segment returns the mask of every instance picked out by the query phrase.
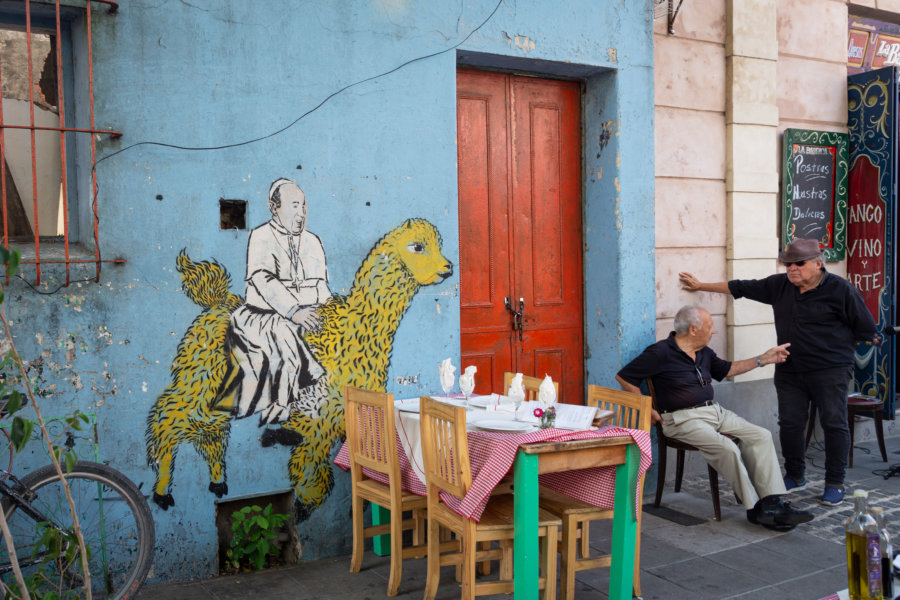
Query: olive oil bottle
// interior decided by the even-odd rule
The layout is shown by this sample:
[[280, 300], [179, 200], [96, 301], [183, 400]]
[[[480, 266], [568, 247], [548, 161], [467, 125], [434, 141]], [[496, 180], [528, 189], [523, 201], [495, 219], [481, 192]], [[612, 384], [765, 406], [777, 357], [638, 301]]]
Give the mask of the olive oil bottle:
[[846, 538], [849, 593], [851, 600], [883, 600], [881, 565], [881, 554], [879, 528], [875, 519], [869, 512], [867, 506], [868, 493], [864, 490], [855, 490], [853, 496], [855, 505], [853, 514], [845, 523], [845, 534]]

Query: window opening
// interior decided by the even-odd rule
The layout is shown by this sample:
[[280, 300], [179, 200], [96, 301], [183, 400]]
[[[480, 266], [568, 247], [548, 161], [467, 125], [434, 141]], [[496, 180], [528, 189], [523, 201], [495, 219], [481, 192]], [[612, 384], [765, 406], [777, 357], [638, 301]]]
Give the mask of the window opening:
[[[5, 247], [16, 246], [23, 252], [22, 265], [34, 264], [36, 284], [41, 284], [41, 265], [64, 264], [66, 286], [70, 283], [70, 265], [74, 263], [93, 263], [97, 266], [94, 281], [99, 281], [100, 262], [124, 262], [101, 260], [99, 244], [99, 216], [97, 208], [96, 140], [100, 134], [119, 138], [120, 132], [96, 129], [93, 101], [92, 4], [102, 4], [110, 14], [118, 9], [117, 3], [106, 0], [88, 0], [81, 9], [61, 5], [59, 0], [52, 5], [24, 0], [21, 13], [0, 14], [0, 88], [3, 92], [0, 107], [0, 199], [2, 203], [2, 242]], [[75, 170], [75, 154], [90, 150], [91, 173]], [[75, 46], [82, 49], [76, 55], [87, 65], [86, 74], [74, 73], [72, 52]], [[89, 106], [83, 116], [72, 109], [73, 99], [66, 96], [74, 96]], [[79, 258], [72, 258], [75, 243], [92, 251], [93, 259], [83, 252]], [[76, 141], [76, 137], [87, 134], [90, 144]], [[72, 36], [79, 36], [79, 43], [73, 43]], [[77, 189], [86, 190], [79, 196]]]

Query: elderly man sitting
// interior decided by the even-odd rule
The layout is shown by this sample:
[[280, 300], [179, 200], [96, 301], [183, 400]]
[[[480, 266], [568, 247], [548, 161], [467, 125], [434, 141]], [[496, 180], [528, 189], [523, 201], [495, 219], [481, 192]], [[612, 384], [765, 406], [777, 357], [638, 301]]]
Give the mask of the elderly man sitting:
[[[788, 355], [788, 344], [774, 347], [757, 357], [731, 362], [721, 359], [707, 346], [715, 330], [708, 310], [686, 305], [677, 312], [674, 323], [675, 329], [667, 338], [649, 346], [616, 375], [616, 379], [624, 390], [639, 393], [642, 379], [653, 377], [659, 412], [653, 412], [653, 422], [661, 422], [666, 436], [694, 445], [702, 455], [730, 484], [745, 505], [748, 521], [779, 530], [787, 530], [813, 519], [812, 513], [795, 509], [780, 497], [786, 493], [771, 434], [768, 430], [752, 424], [714, 402], [712, 379], [719, 381], [767, 364], [784, 362]], [[729, 438], [726, 434], [736, 436], [737, 442]]]

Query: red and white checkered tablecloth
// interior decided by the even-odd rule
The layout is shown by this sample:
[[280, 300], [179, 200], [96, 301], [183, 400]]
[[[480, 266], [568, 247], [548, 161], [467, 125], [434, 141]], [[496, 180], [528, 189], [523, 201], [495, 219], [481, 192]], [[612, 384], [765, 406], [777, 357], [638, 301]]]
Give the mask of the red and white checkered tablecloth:
[[[472, 487], [462, 500], [449, 495], [441, 496], [447, 506], [459, 514], [478, 521], [488, 501], [491, 492], [510, 471], [520, 445], [549, 441], [557, 442], [628, 435], [636, 442], [641, 452], [640, 464], [638, 476], [642, 476], [652, 463], [650, 436], [648, 432], [611, 426], [595, 430], [571, 431], [552, 428], [525, 433], [499, 433], [483, 431], [470, 431], [467, 435], [473, 478]], [[598, 507], [613, 509], [614, 499], [616, 466], [611, 466], [540, 475], [540, 484]], [[403, 489], [419, 495], [426, 495], [426, 488], [414, 473], [398, 436], [397, 442]], [[348, 450], [345, 442], [334, 460], [335, 464], [345, 470], [350, 468]], [[367, 475], [387, 484], [387, 478], [380, 474], [366, 471]], [[640, 506], [639, 490], [635, 489], [635, 505]]]

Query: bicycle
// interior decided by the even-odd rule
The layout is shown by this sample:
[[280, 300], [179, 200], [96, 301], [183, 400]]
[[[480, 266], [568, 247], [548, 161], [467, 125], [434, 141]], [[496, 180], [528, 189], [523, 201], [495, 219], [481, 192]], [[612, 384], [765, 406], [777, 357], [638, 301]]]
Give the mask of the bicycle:
[[[134, 597], [146, 578], [153, 560], [155, 533], [152, 517], [145, 497], [127, 477], [108, 465], [78, 460], [66, 474], [89, 558], [92, 597], [96, 599], [126, 600]], [[0, 467], [0, 507], [7, 519], [18, 560], [29, 588], [36, 588], [40, 595], [49, 590], [55, 592], [52, 597], [80, 597], [85, 584], [78, 544], [72, 528], [72, 513], [57, 471], [53, 465], [47, 465], [18, 478]], [[0, 535], [0, 576], [8, 587], [14, 586], [13, 571], [5, 540]]]

